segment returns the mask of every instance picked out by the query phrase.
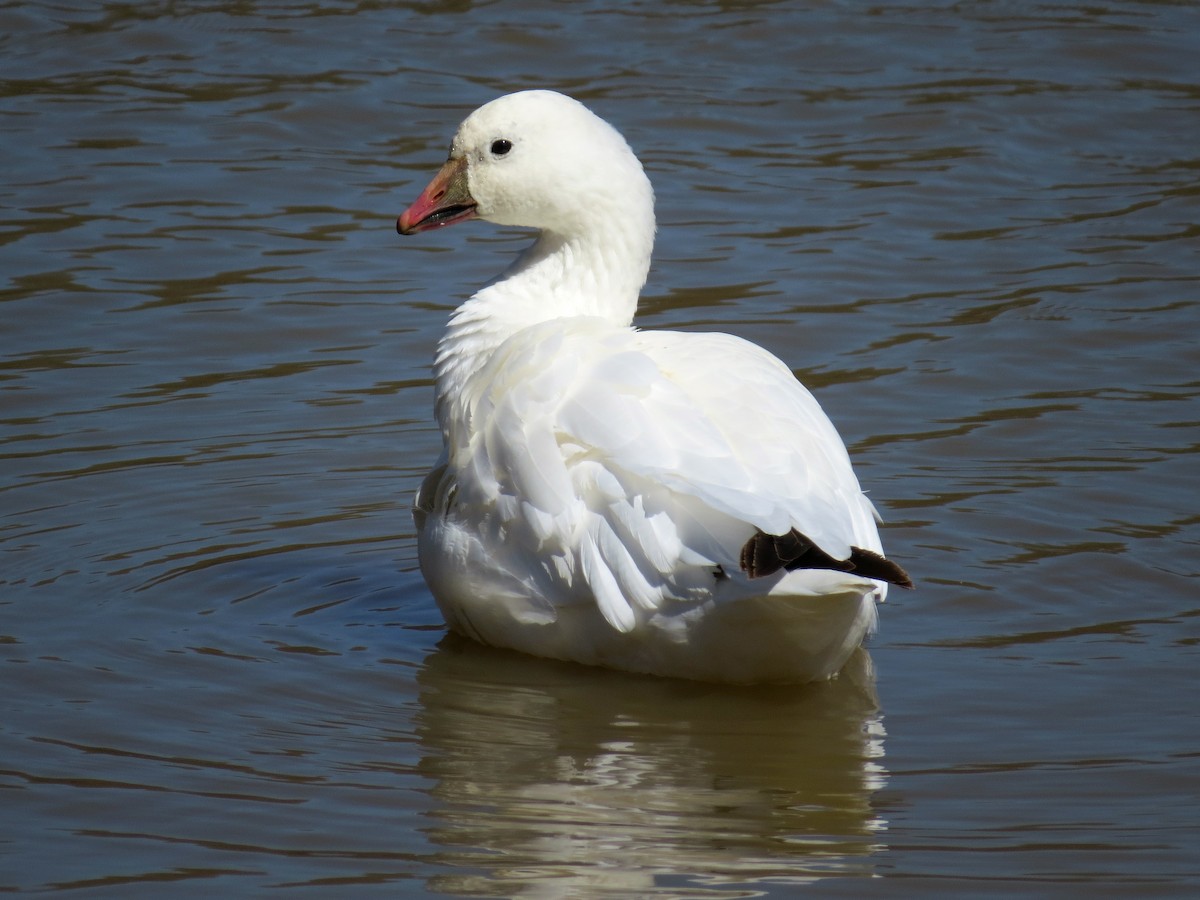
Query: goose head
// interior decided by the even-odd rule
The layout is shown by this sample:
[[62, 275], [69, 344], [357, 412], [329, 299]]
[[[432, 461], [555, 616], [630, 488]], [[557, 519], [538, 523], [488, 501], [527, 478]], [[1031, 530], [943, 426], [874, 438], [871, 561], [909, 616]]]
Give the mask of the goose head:
[[448, 160], [427, 187], [397, 221], [397, 232], [407, 235], [432, 230], [477, 217], [500, 225], [533, 227], [569, 240], [623, 228], [653, 234], [653, 192], [641, 165], [620, 133], [576, 100], [552, 91], [534, 90], [505, 95], [479, 108], [462, 123], [452, 141]]

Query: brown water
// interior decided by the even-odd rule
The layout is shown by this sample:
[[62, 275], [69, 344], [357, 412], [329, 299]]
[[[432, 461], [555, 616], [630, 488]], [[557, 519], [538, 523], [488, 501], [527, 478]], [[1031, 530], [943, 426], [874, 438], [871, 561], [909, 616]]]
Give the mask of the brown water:
[[[848, 3], [17, 3], [0, 5], [0, 744], [0, 890], [100, 897], [310, 896], [767, 897], [1187, 897], [1200, 890], [1200, 722], [1194, 697], [1200, 656], [1197, 441], [1200, 430], [1200, 8], [1194, 3], [871, 5]], [[882, 630], [839, 682], [800, 689], [730, 690], [586, 670], [506, 655], [447, 638], [416, 567], [409, 498], [437, 450], [427, 363], [450, 308], [501, 265], [525, 237], [478, 223], [402, 242], [392, 222], [436, 168], [458, 119], [495, 94], [535, 85], [572, 91], [621, 128], [647, 163], [659, 195], [660, 241], [641, 321], [646, 328], [722, 328], [763, 343], [794, 366], [834, 417], [889, 524], [884, 544], [920, 583], [882, 609]]]

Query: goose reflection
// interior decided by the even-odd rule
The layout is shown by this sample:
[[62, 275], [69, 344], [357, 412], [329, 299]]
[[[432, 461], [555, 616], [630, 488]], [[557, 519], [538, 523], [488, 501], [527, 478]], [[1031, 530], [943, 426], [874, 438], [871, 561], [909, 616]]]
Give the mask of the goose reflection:
[[859, 650], [837, 681], [797, 688], [745, 689], [622, 675], [491, 650], [447, 636], [418, 675], [421, 702], [416, 724], [422, 753], [421, 772], [433, 782], [427, 837], [442, 849], [435, 860], [449, 868], [428, 887], [453, 894], [528, 897], [640, 896], [662, 891], [675, 896], [725, 896], [731, 885], [763, 880], [794, 883], [838, 875], [870, 876], [886, 822], [872, 809], [872, 795], [884, 784], [883, 733], [868, 654]]

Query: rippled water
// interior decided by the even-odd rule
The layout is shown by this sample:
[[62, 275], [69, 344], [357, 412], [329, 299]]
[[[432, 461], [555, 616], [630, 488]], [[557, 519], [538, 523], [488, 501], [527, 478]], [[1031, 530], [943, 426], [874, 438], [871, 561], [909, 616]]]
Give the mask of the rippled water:
[[[1200, 10], [1195, 3], [868, 5], [845, 3], [17, 3], [0, 5], [0, 678], [0, 889], [105, 897], [214, 897], [283, 889], [306, 895], [785, 897], [812, 883], [825, 896], [1188, 897], [1200, 886], [1195, 804], [1200, 778], [1197, 464], [1200, 260]], [[643, 327], [723, 328], [763, 343], [794, 366], [836, 420], [889, 526], [883, 540], [920, 586], [887, 602], [881, 631], [838, 682], [798, 689], [732, 690], [585, 670], [494, 652], [446, 637], [416, 566], [409, 497], [436, 453], [428, 362], [447, 313], [526, 239], [482, 223], [400, 241], [393, 220], [436, 168], [461, 116], [498, 93], [534, 85], [571, 91], [624, 131], [656, 182], [661, 236], [641, 320]]]

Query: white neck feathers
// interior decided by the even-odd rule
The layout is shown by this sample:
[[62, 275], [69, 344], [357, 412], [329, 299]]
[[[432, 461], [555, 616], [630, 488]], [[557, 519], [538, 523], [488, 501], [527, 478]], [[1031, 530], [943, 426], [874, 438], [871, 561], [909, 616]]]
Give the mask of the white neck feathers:
[[600, 219], [593, 217], [588, 226], [567, 237], [545, 230], [505, 273], [473, 295], [456, 310], [438, 347], [434, 368], [437, 385], [437, 415], [445, 433], [450, 425], [448, 419], [464, 417], [475, 399], [466, 391], [470, 376], [484, 366], [498, 347], [510, 337], [527, 328], [554, 319], [585, 317], [601, 319], [616, 328], [630, 327], [641, 290], [648, 274], [655, 227], [651, 202], [642, 216]]

